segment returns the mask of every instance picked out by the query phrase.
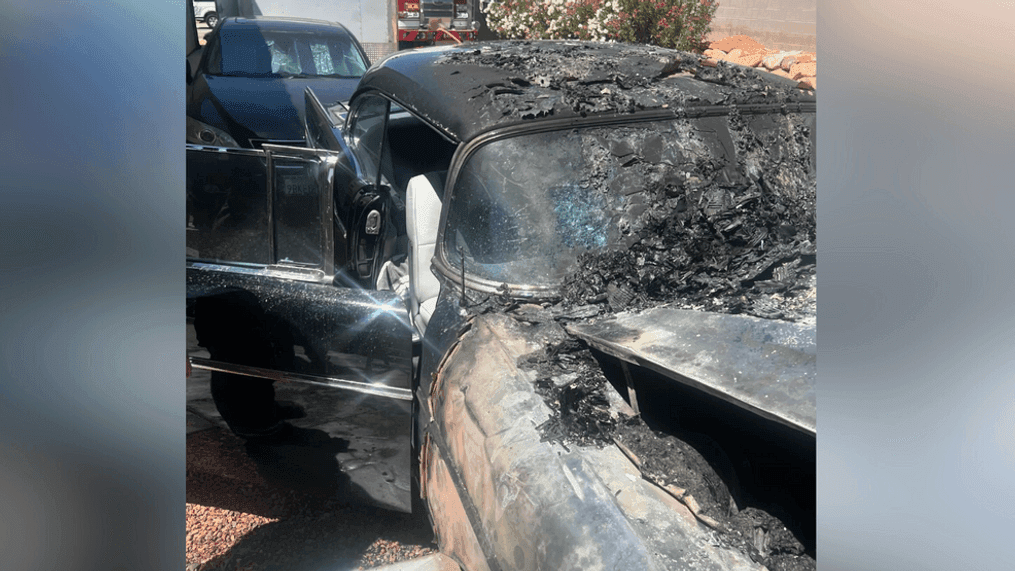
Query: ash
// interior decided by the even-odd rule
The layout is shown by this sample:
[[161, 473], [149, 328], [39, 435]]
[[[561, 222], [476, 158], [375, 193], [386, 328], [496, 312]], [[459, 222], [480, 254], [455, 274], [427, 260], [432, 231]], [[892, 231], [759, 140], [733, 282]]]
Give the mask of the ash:
[[[816, 179], [813, 161], [813, 119], [805, 116], [743, 116], [734, 108], [724, 121], [712, 121], [716, 129], [727, 128], [731, 138], [720, 143], [734, 148], [718, 156], [725, 160], [701, 160], [705, 153], [694, 153], [704, 122], [675, 136], [671, 144], [680, 147], [685, 160], [673, 166], [645, 152], [626, 155], [616, 178], [629, 186], [625, 209], [618, 221], [625, 247], [579, 254], [576, 269], [564, 278], [563, 303], [574, 306], [603, 302], [611, 311], [639, 309], [665, 302], [681, 308], [727, 313], [744, 313], [763, 318], [813, 322], [816, 312]], [[610, 149], [614, 153], [630, 151], [617, 133]]]
[[580, 341], [570, 338], [548, 345], [544, 350], [520, 359], [518, 367], [536, 371], [535, 390], [553, 410], [550, 419], [538, 427], [544, 441], [553, 440], [563, 443], [602, 446], [611, 444], [617, 423], [617, 415], [610, 410], [610, 404], [605, 391], [612, 389], [592, 355]]

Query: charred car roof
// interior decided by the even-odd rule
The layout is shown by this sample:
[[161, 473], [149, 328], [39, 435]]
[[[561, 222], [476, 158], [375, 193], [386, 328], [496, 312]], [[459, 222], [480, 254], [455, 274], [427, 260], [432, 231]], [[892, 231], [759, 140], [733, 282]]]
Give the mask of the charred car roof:
[[457, 141], [467, 141], [486, 131], [536, 120], [580, 118], [593, 115], [621, 115], [655, 112], [691, 115], [717, 107], [763, 105], [813, 112], [815, 99], [813, 92], [799, 88], [795, 81], [725, 62], [712, 62], [696, 54], [643, 45], [562, 41], [504, 41], [406, 51], [393, 55], [372, 68], [362, 79], [358, 91], [380, 90]]

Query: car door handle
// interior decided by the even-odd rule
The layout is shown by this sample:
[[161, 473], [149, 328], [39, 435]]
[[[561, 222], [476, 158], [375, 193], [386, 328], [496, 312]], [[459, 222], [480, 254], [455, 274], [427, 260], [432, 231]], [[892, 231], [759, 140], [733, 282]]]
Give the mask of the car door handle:
[[375, 235], [379, 234], [381, 217], [379, 210], [371, 210], [367, 215], [364, 232], [369, 235]]

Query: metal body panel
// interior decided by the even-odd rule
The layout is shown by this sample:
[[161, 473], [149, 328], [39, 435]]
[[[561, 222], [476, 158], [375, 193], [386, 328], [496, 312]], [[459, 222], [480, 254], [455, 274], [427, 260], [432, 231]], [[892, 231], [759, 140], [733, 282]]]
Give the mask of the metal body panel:
[[674, 380], [708, 392], [744, 408], [812, 435], [816, 434], [816, 327], [739, 315], [719, 314], [669, 308], [656, 308], [639, 313], [621, 314], [594, 322], [575, 323], [568, 326], [568, 330], [604, 352], [661, 373]]
[[[536, 427], [548, 419], [550, 411], [534, 390], [532, 379], [514, 366], [519, 357], [537, 348], [541, 338], [567, 335], [555, 324], [542, 325], [556, 330], [535, 333], [502, 314], [477, 315], [439, 368], [426, 400], [433, 419], [427, 427], [439, 449], [439, 459], [425, 458], [424, 464], [440, 463], [459, 476], [456, 488], [466, 512], [473, 511], [475, 541], [483, 550], [490, 568], [512, 569], [761, 569], [740, 553], [714, 545], [707, 530], [684, 509], [673, 509], [673, 501], [636, 476], [637, 470], [619, 450], [569, 449], [557, 443], [542, 442]], [[469, 539], [458, 520], [439, 511], [433, 514], [443, 547], [466, 544]], [[447, 479], [431, 468], [423, 489], [447, 494]]]
[[429, 510], [433, 520], [443, 522], [437, 530], [437, 539], [441, 547], [441, 552], [453, 557], [468, 571], [500, 571], [499, 567], [491, 568], [482, 549], [465, 507], [462, 502], [455, 480], [435, 444], [431, 442], [427, 448], [431, 458], [420, 477], [425, 479], [429, 487], [427, 497]]
[[[291, 363], [276, 359], [272, 368], [285, 372], [342, 378], [363, 383], [410, 389], [411, 357], [411, 326], [402, 300], [392, 292], [379, 292], [279, 279], [269, 279], [226, 271], [210, 271], [191, 267], [187, 269], [188, 314], [196, 318], [217, 316], [234, 317], [242, 310], [253, 316], [270, 320], [259, 333], [273, 334], [280, 344], [291, 339], [294, 349]], [[217, 359], [231, 364], [257, 366], [257, 362]], [[229, 331], [230, 323], [214, 323], [216, 330]], [[228, 310], [216, 301], [230, 304]]]
[[188, 324], [197, 343], [187, 349], [195, 369], [211, 370], [212, 392], [221, 415], [236, 430], [225, 407], [248, 407], [261, 410], [280, 402], [297, 405], [305, 415], [285, 421], [295, 427], [293, 436], [278, 444], [250, 449], [250, 455], [266, 475], [279, 483], [348, 501], [358, 500], [398, 511], [411, 512], [412, 445], [411, 440], [412, 421], [411, 382], [412, 350], [408, 314], [400, 298], [390, 292], [374, 292], [219, 269], [211, 270], [192, 266], [187, 269]]
[[[296, 434], [283, 445], [248, 447], [248, 454], [262, 476], [277, 485], [316, 494], [324, 500], [328, 498], [366, 503], [397, 511], [409, 512], [412, 468], [407, 427], [411, 403], [404, 400], [336, 388], [287, 376], [274, 384], [274, 399], [301, 407], [306, 416], [288, 420], [295, 428]], [[214, 368], [208, 365], [208, 351], [198, 345], [192, 320], [187, 326], [188, 352], [194, 365], [188, 387], [196, 383], [200, 394], [188, 395], [188, 409], [215, 423], [219, 414], [208, 388]]]

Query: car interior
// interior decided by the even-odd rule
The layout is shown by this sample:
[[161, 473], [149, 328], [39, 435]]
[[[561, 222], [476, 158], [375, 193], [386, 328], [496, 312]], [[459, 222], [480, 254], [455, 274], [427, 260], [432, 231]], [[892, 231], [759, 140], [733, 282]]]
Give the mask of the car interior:
[[430, 268], [432, 258], [434, 254], [448, 169], [457, 146], [417, 118], [405, 112], [396, 112], [390, 116], [387, 127], [382, 170], [386, 173], [395, 194], [405, 205], [404, 241], [401, 235], [400, 221], [394, 222], [398, 229], [394, 240], [386, 247], [385, 264], [377, 283], [378, 289], [399, 289], [388, 276], [401, 275], [408, 277], [405, 295], [411, 319], [421, 337], [435, 307], [440, 284]]

